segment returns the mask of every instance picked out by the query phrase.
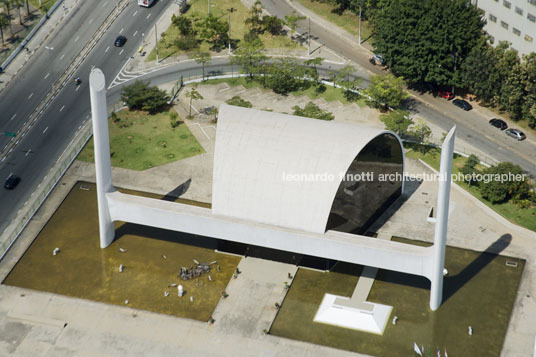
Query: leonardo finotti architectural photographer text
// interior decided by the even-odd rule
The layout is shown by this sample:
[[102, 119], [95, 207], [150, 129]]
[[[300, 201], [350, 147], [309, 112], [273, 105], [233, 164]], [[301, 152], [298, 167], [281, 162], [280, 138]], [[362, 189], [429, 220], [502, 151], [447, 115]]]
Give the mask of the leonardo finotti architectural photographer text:
[[[289, 173], [283, 172], [282, 176], [282, 180], [286, 182], [303, 182], [326, 181], [347, 181], [356, 182], [361, 181], [365, 182], [378, 181], [384, 181], [393, 182], [405, 180], [406, 181], [446, 181], [446, 175], [428, 173], [408, 174], [403, 175], [398, 172], [394, 173], [384, 173], [376, 174], [373, 172], [365, 172], [353, 174], [344, 173], [336, 174], [326, 172], [322, 173]], [[492, 181], [497, 181], [501, 183], [515, 181], [524, 181], [527, 175], [523, 174], [515, 174], [511, 173], [505, 174], [479, 174], [481, 173], [463, 174], [459, 172], [451, 175], [452, 181], [467, 181], [488, 183]]]

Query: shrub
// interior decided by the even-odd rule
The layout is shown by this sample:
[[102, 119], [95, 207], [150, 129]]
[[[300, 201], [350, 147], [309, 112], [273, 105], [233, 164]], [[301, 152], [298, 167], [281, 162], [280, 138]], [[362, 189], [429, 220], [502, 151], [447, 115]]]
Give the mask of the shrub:
[[248, 108], [252, 108], [252, 103], [243, 99], [239, 96], [235, 96], [224, 102], [227, 104], [242, 107]]
[[296, 105], [293, 108], [293, 114], [298, 116], [307, 117], [323, 120], [332, 120], [335, 118], [331, 112], [323, 110], [314, 103], [312, 102], [308, 102], [303, 109]]

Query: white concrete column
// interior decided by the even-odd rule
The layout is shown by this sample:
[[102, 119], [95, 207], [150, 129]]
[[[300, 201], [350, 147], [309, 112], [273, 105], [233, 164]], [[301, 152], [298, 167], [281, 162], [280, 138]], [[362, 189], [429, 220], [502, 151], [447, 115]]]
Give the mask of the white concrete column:
[[112, 184], [109, 139], [108, 118], [107, 111], [105, 78], [103, 72], [96, 68], [91, 71], [89, 78], [93, 131], [95, 161], [98, 204], [100, 243], [101, 248], [105, 248], [113, 241], [115, 233], [114, 224], [111, 218], [107, 200], [106, 193], [115, 191]]
[[437, 210], [432, 261], [432, 272], [430, 302], [430, 308], [434, 311], [438, 309], [442, 302], [443, 286], [443, 275], [446, 243], [446, 239], [448, 223], [449, 201], [451, 182], [452, 165], [454, 146], [454, 142], [456, 127], [454, 126], [449, 132], [442, 145], [440, 164], [440, 175], [438, 189]]

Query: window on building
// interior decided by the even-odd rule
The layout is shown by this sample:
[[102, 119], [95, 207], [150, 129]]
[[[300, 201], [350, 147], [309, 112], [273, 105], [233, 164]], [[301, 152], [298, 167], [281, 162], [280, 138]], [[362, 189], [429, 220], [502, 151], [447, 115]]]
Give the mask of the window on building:
[[513, 28], [513, 33], [518, 36], [520, 36], [521, 33], [520, 30], [519, 30], [515, 28]]
[[516, 6], [515, 8], [515, 12], [520, 15], [523, 15], [523, 10], [520, 8]]
[[527, 17], [529, 21], [534, 22], [536, 22], [536, 16], [529, 13], [528, 13]]
[[526, 34], [524, 38], [525, 40], [526, 41], [531, 43], [533, 42], [533, 38], [531, 36], [527, 35]]
[[506, 22], [502, 21], [501, 22], [501, 26], [506, 29], [510, 28], [509, 27], [509, 26]]
[[493, 22], [497, 22], [497, 17], [496, 17], [490, 13], [489, 16], [489, 20]]
[[508, 8], [510, 9], [511, 7], [511, 3], [509, 1], [503, 0], [503, 5]]
[[536, 0], [528, 0], [529, 3], [536, 6]]

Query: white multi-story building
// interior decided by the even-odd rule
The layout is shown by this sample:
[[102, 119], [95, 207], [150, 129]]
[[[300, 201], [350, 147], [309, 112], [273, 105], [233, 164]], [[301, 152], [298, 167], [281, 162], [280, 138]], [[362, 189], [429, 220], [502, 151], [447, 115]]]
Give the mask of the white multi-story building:
[[508, 41], [515, 50], [521, 55], [536, 51], [536, 0], [472, 0], [472, 3], [485, 12], [484, 16], [487, 23], [484, 29], [491, 37], [491, 42], [497, 44], [502, 41]]

